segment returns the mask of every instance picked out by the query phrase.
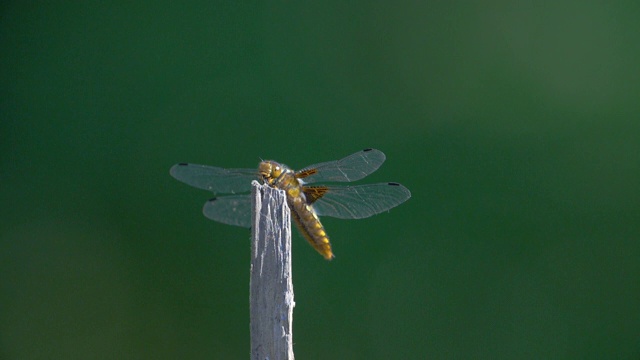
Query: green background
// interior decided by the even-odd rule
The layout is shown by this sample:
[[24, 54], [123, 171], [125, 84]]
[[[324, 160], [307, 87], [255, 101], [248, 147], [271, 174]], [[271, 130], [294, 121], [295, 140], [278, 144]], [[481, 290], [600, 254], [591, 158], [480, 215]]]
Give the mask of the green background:
[[138, 358], [157, 359], [245, 359], [249, 357], [249, 230], [208, 221], [200, 208], [211, 194], [179, 183], [167, 173], [175, 162], [191, 162], [227, 167], [255, 167], [261, 158], [279, 160], [295, 168], [317, 162], [337, 159], [370, 146], [386, 153], [388, 161], [365, 181], [398, 181], [413, 191], [411, 200], [390, 212], [360, 221], [324, 218], [337, 258], [327, 263], [297, 233], [293, 239], [294, 321], [294, 349], [298, 359], [567, 359], [640, 358], [640, 30], [638, 2], [557, 1], [540, 3], [491, 1], [487, 2], [220, 3], [210, 2], [138, 2], [128, 5], [94, 3], [34, 5], [6, 2], [0, 6], [0, 203], [0, 359]]

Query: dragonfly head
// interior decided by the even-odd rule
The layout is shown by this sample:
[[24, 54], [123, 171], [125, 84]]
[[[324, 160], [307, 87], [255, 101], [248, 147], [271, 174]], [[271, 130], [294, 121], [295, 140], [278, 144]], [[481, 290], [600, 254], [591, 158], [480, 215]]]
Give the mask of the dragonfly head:
[[259, 164], [258, 171], [262, 177], [264, 182], [272, 186], [275, 181], [284, 171], [284, 167], [276, 162], [272, 161], [263, 161]]

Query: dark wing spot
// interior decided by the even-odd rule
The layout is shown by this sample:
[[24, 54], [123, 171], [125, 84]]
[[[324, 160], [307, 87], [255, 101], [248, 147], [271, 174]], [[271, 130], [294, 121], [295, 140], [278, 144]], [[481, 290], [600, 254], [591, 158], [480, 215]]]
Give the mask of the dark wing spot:
[[307, 204], [311, 204], [313, 203], [320, 198], [329, 190], [327, 187], [323, 186], [304, 186], [303, 189], [306, 198]]
[[398, 183], [393, 182], [389, 182], [388, 185], [393, 186], [400, 186], [400, 184]]
[[188, 163], [181, 163], [177, 164], [180, 166], [188, 166]]
[[212, 202], [217, 200], [217, 198], [215, 197], [210, 199], [209, 198], [208, 202]]
[[367, 148], [362, 151], [366, 152], [371, 151], [374, 149], [370, 148]]
[[295, 173], [294, 176], [299, 179], [305, 178], [312, 175], [316, 174], [318, 171], [317, 169], [313, 168], [309, 169], [304, 169]]

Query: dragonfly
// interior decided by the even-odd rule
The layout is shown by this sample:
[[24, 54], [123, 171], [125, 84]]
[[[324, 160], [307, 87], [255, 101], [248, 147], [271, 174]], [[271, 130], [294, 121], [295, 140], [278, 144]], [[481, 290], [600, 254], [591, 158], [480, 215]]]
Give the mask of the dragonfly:
[[[329, 238], [319, 217], [326, 216], [344, 219], [357, 219], [366, 218], [389, 210], [403, 203], [411, 197], [410, 191], [401, 184], [394, 182], [358, 185], [332, 185], [330, 183], [351, 182], [359, 180], [376, 171], [387, 158], [381, 151], [368, 148], [350, 155], [342, 159], [314, 164], [297, 171], [273, 160], [261, 161], [257, 169], [233, 168], [226, 168], [186, 163], [179, 163], [171, 167], [170, 174], [176, 179], [191, 186], [213, 192], [215, 196], [204, 204], [203, 213], [209, 219], [226, 224], [251, 228], [251, 181], [257, 180], [274, 188], [284, 190], [292, 217], [300, 232], [310, 245], [326, 259], [331, 260], [334, 256]], [[309, 185], [315, 183], [329, 183], [330, 185]]]

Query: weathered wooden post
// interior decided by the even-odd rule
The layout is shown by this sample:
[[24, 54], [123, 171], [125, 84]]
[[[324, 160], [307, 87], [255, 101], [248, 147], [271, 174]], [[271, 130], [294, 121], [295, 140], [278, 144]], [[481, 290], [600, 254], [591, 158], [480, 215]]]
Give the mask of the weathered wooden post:
[[291, 218], [284, 191], [272, 188], [252, 181], [252, 201], [253, 207], [250, 288], [250, 322], [251, 360], [293, 360], [292, 317], [294, 302], [291, 267]]

